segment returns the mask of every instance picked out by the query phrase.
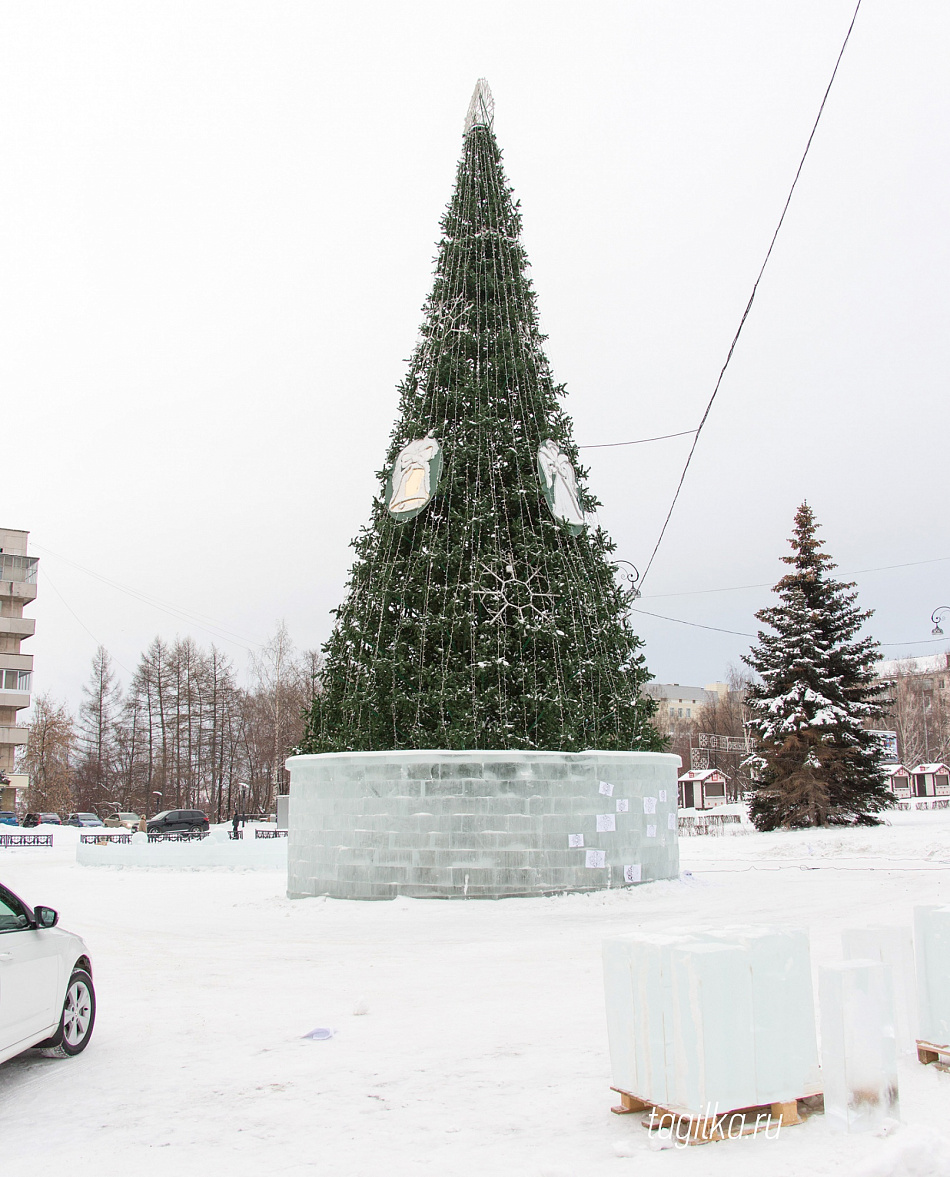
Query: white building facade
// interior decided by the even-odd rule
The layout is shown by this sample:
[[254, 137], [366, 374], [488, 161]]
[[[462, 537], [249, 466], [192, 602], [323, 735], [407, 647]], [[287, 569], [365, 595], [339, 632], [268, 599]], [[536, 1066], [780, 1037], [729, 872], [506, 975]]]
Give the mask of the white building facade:
[[0, 528], [0, 777], [0, 810], [14, 810], [19, 793], [25, 789], [28, 782], [14, 773], [16, 750], [27, 743], [27, 728], [17, 724], [17, 713], [29, 707], [31, 699], [33, 662], [32, 655], [21, 652], [21, 643], [35, 633], [35, 619], [23, 617], [24, 607], [32, 602], [37, 594], [38, 560], [27, 553], [28, 531]]

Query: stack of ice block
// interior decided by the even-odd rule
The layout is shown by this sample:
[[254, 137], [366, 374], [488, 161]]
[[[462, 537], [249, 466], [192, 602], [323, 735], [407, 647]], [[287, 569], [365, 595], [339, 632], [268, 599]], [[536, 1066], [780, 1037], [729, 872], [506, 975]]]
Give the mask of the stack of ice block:
[[950, 1051], [950, 906], [923, 906], [915, 908], [915, 941], [919, 1011], [919, 1036], [922, 1041]]
[[852, 1132], [880, 1130], [889, 1120], [899, 1119], [893, 1000], [890, 969], [878, 960], [850, 960], [819, 969], [819, 999], [821, 1018], [821, 1051], [825, 1114], [834, 1130]]
[[913, 936], [909, 927], [894, 925], [877, 925], [858, 929], [847, 929], [842, 932], [842, 942], [844, 957], [849, 960], [865, 959], [879, 961], [889, 968], [893, 990], [896, 1042], [898, 1054], [915, 1052], [917, 1031], [917, 1000]]
[[718, 1106], [718, 1111], [791, 1101], [818, 1089], [814, 1006], [807, 935], [803, 932], [764, 928], [731, 927], [715, 932], [691, 929], [629, 934], [604, 941], [605, 988], [613, 1086], [638, 1098], [673, 1111], [700, 1115]]

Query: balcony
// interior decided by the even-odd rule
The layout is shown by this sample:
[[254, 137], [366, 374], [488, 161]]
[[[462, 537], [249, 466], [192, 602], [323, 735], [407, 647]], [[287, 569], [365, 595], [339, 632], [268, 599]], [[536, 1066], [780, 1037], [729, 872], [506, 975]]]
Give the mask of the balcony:
[[0, 725], [0, 744], [22, 746], [27, 744], [28, 740], [28, 727], [21, 725]]
[[7, 553], [0, 553], [0, 582], [21, 582], [32, 586], [37, 583], [38, 558], [20, 555], [14, 555]]
[[15, 635], [25, 639], [34, 635], [36, 623], [35, 618], [19, 618], [0, 615], [0, 635]]
[[4, 689], [0, 686], [0, 708], [12, 708], [16, 710], [24, 709], [30, 706], [31, 697], [29, 692], [17, 691]]
[[[29, 672], [33, 670], [33, 655], [8, 652], [0, 652], [0, 677], [2, 677], [6, 671], [22, 671]], [[23, 689], [18, 686], [16, 689]]]
[[0, 580], [0, 598], [7, 598], [27, 604], [35, 599], [37, 595], [37, 584], [21, 581]]

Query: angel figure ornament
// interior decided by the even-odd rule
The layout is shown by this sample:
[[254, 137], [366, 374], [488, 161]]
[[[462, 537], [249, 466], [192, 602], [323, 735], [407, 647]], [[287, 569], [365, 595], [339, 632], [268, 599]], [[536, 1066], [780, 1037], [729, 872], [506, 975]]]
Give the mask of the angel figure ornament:
[[387, 482], [386, 501], [388, 510], [399, 523], [414, 517], [426, 507], [436, 490], [442, 466], [442, 452], [440, 444], [431, 431], [425, 437], [409, 442], [398, 454]]
[[538, 454], [538, 465], [545, 498], [554, 517], [566, 525], [572, 534], [578, 535], [587, 522], [579, 501], [576, 477], [571, 461], [554, 440], [549, 439], [541, 445]]

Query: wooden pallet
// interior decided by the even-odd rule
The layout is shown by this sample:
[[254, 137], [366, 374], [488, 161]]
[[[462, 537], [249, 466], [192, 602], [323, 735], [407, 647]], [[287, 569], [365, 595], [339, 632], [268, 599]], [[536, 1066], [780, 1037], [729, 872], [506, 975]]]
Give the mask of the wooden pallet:
[[[799, 1109], [799, 1100], [736, 1108], [723, 1113], [716, 1110], [715, 1114], [676, 1111], [643, 1099], [616, 1087], [611, 1087], [620, 1095], [621, 1103], [610, 1108], [612, 1112], [619, 1115], [649, 1112], [641, 1121], [644, 1127], [656, 1129], [669, 1117], [674, 1138], [693, 1146], [762, 1132], [778, 1123], [782, 1127], [801, 1124], [815, 1108], [806, 1106]], [[820, 1097], [820, 1092], [806, 1097], [810, 1103]], [[689, 1125], [685, 1133], [681, 1126], [685, 1122]], [[738, 1126], [734, 1119], [741, 1116]]]
[[922, 1040], [917, 1040], [917, 1052], [919, 1061], [923, 1064], [933, 1064], [938, 1070], [950, 1071], [950, 1044], [939, 1045]]

